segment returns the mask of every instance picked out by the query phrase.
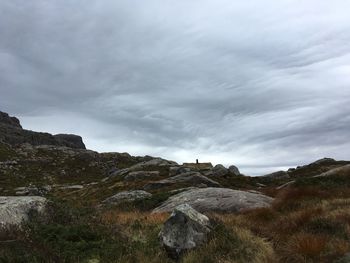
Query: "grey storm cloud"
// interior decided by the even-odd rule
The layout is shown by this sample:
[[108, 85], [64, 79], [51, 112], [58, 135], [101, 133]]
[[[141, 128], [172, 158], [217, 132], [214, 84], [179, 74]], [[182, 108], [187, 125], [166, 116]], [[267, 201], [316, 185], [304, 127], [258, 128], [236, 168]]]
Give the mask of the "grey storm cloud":
[[256, 175], [305, 163], [326, 156], [342, 159], [350, 159], [350, 17], [348, 13], [350, 5], [346, 0], [324, 1], [299, 1], [295, 0], [265, 1], [254, 0], [241, 2], [227, 0], [179, 1], [93, 0], [89, 1], [43, 0], [12, 0], [0, 2], [0, 109], [20, 117], [26, 128], [43, 131], [77, 133], [82, 135], [89, 148], [101, 151], [126, 151], [132, 154], [163, 156], [180, 162], [197, 159], [218, 163], [238, 165], [243, 172]]

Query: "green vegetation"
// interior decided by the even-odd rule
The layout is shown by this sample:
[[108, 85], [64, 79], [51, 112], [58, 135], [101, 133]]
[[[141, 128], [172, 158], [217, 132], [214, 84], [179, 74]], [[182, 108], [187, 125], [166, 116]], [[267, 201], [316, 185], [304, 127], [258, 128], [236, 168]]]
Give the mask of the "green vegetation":
[[0, 162], [9, 160], [13, 159], [16, 155], [16, 153], [15, 151], [10, 148], [12, 147], [10, 147], [5, 144], [0, 142]]
[[[97, 154], [76, 151], [72, 153], [53, 148], [40, 148], [29, 151], [15, 150], [0, 142], [0, 161], [17, 159], [17, 163], [10, 168], [0, 170], [0, 186], [5, 195], [14, 195], [16, 187], [32, 185], [40, 186], [52, 185], [54, 189], [46, 196], [50, 201], [49, 211], [46, 217], [35, 215], [20, 229], [16, 228], [0, 229], [0, 262], [84, 262], [89, 263], [120, 262], [148, 262], [161, 263], [174, 262], [169, 259], [160, 244], [158, 234], [169, 214], [152, 214], [151, 210], [160, 204], [173, 194], [170, 190], [187, 186], [181, 184], [151, 191], [152, 197], [140, 200], [107, 207], [98, 206], [102, 200], [118, 192], [134, 189], [142, 189], [149, 181], [162, 179], [169, 174], [169, 167], [148, 167], [144, 170], [160, 172], [159, 176], [133, 181], [124, 181], [122, 176], [117, 176], [105, 181], [101, 181], [112, 167], [125, 168], [148, 159], [141, 157], [132, 157], [127, 154]], [[271, 207], [256, 209], [238, 214], [208, 214], [214, 226], [207, 243], [198, 249], [185, 253], [180, 262], [186, 263], [243, 262], [261, 263], [266, 262], [334, 262], [350, 251], [350, 175], [345, 173], [327, 177], [310, 177], [322, 171], [327, 170], [328, 166], [312, 165], [294, 171], [295, 178], [270, 180], [245, 176], [231, 176], [215, 178], [222, 186], [235, 189], [260, 191], [276, 199]], [[62, 189], [61, 186], [75, 184], [84, 185], [83, 189]], [[279, 190], [275, 187], [294, 179], [294, 184]]]

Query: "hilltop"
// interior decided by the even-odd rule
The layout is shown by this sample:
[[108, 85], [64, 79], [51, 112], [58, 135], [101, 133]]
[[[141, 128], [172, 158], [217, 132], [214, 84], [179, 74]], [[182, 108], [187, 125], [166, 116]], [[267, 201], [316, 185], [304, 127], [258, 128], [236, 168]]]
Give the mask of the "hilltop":
[[30, 131], [30, 130], [23, 129], [18, 118], [14, 117], [10, 117], [7, 113], [0, 111], [0, 141], [6, 144], [11, 144], [9, 145], [16, 146], [22, 144], [27, 143], [34, 146], [39, 145], [50, 145], [63, 146], [80, 149], [85, 149], [85, 146], [80, 136], [71, 134], [60, 134], [54, 135], [47, 133]]
[[[343, 258], [350, 252], [350, 161], [339, 161], [329, 158], [318, 160], [312, 163], [259, 177], [252, 177], [241, 174], [236, 166], [225, 167], [221, 165], [213, 166], [209, 163], [178, 163], [158, 157], [146, 156], [132, 156], [127, 153], [100, 153], [86, 149], [81, 137], [77, 135], [53, 135], [23, 129], [18, 119], [1, 112], [0, 117], [0, 222], [2, 226], [0, 233], [0, 262], [173, 262], [174, 252], [163, 241], [167, 232], [162, 229], [171, 212], [200, 217], [197, 212], [205, 215], [210, 219], [203, 228], [209, 233], [205, 242], [194, 249], [188, 249], [176, 259], [182, 262], [334, 262]], [[195, 211], [179, 206], [186, 203]], [[163, 237], [162, 246], [158, 236], [161, 230]]]

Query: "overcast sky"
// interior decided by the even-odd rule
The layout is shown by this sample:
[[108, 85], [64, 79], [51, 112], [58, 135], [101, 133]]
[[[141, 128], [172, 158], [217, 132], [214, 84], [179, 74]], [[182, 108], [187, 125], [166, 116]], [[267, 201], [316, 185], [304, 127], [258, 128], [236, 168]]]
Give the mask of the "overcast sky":
[[20, 118], [24, 128], [55, 133], [74, 133], [82, 135], [88, 148], [99, 151], [129, 152], [134, 155], [149, 155], [160, 156], [180, 162], [196, 160], [237, 165], [243, 173], [256, 175], [307, 163], [326, 156], [341, 159], [350, 159], [350, 2], [346, 0], [319, 1], [257, 0], [238, 1], [226, 0], [88, 0], [2, 0], [0, 4], [0, 109]]

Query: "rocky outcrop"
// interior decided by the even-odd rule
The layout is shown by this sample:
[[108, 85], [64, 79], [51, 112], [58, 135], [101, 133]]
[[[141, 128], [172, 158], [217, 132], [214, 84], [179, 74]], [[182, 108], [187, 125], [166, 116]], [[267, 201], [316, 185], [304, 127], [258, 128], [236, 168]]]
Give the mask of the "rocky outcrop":
[[305, 177], [309, 177], [316, 176], [331, 170], [337, 168], [344, 166], [350, 163], [349, 161], [337, 160], [335, 160], [331, 158], [323, 158], [311, 163], [307, 165], [299, 166], [294, 169], [293, 168], [288, 170], [288, 175], [292, 178]]
[[44, 196], [52, 189], [51, 186], [42, 186], [40, 187], [32, 186], [33, 185], [26, 187], [18, 187], [15, 189], [13, 189], [17, 192], [15, 194], [19, 196]]
[[39, 213], [44, 213], [47, 203], [46, 198], [38, 196], [25, 196], [27, 197], [17, 196], [16, 197], [10, 196], [5, 197], [1, 196], [0, 199], [0, 226], [16, 225], [18, 226], [24, 221], [28, 220], [30, 216], [33, 212]]
[[190, 172], [191, 170], [190, 168], [181, 166], [173, 166], [175, 167], [170, 167], [169, 170], [169, 176], [173, 176], [183, 173]]
[[295, 182], [295, 180], [291, 180], [293, 181], [290, 181], [275, 188], [278, 190], [280, 190], [290, 186], [294, 184]]
[[81, 136], [76, 135], [72, 134], [56, 134], [58, 135], [54, 135], [54, 137], [62, 146], [66, 146], [72, 148], [84, 149], [86, 148]]
[[221, 177], [226, 175], [230, 172], [221, 164], [217, 164], [212, 170], [212, 175], [216, 177]]
[[213, 167], [213, 165], [209, 162], [203, 163], [197, 162], [199, 163], [183, 163], [183, 165], [181, 166], [189, 168], [192, 170], [198, 171], [202, 172], [211, 170]]
[[230, 165], [228, 169], [230, 173], [236, 176], [242, 175], [241, 174], [239, 170], [235, 165]]
[[124, 177], [124, 181], [140, 181], [148, 178], [155, 177], [159, 176], [159, 171], [134, 171], [136, 172], [131, 172], [127, 175]]
[[132, 191], [126, 191], [120, 192], [104, 200], [104, 201], [101, 203], [110, 205], [113, 204], [117, 204], [125, 202], [131, 202], [136, 200], [140, 200], [151, 197], [153, 195], [143, 190], [134, 190]]
[[179, 194], [172, 196], [160, 206], [153, 210], [154, 213], [172, 211], [175, 207], [181, 204], [189, 204], [195, 209], [200, 212], [212, 211], [221, 212], [239, 212], [243, 210], [269, 206], [273, 200], [273, 198], [260, 194], [253, 193], [225, 188], [204, 188], [200, 189], [195, 189], [179, 193]]
[[350, 177], [350, 164], [348, 165], [347, 165], [335, 168], [328, 171], [320, 174], [312, 177], [326, 177], [338, 175], [349, 175]]
[[327, 157], [317, 160], [314, 162], [308, 165], [314, 165], [327, 164], [331, 164], [336, 163], [336, 160], [332, 158], [328, 158]]
[[127, 168], [123, 168], [125, 169], [114, 169], [114, 170], [109, 172], [108, 177], [114, 178], [113, 177], [123, 176], [129, 173], [131, 171]]
[[169, 218], [165, 223], [159, 235], [162, 245], [165, 249], [170, 257], [174, 259], [178, 259], [183, 252], [193, 249], [201, 245], [207, 241], [207, 237], [209, 232], [211, 231], [209, 218], [193, 209], [190, 205], [185, 204], [176, 207]]
[[134, 165], [127, 169], [130, 171], [137, 171], [142, 170], [146, 168], [156, 166], [160, 167], [164, 167], [178, 165], [176, 162], [167, 160], [160, 158], [154, 158], [148, 161], [144, 161]]
[[9, 125], [14, 127], [21, 128], [23, 127], [20, 125], [20, 121], [15, 117], [10, 117], [7, 113], [3, 112], [0, 111], [0, 123]]
[[66, 190], [80, 190], [84, 188], [84, 186], [82, 185], [63, 185], [65, 186], [60, 186], [59, 189]]
[[276, 172], [275, 172], [261, 176], [262, 179], [269, 180], [282, 179], [286, 179], [290, 178], [290, 176], [287, 172], [283, 171], [278, 171]]
[[18, 145], [28, 143], [35, 146], [40, 145], [47, 145], [64, 146], [72, 148], [81, 149], [85, 149], [85, 146], [80, 136], [67, 134], [52, 135], [48, 133], [36, 132], [28, 130], [22, 129], [22, 128], [18, 119], [14, 117], [9, 117], [7, 113], [0, 112], [0, 141], [12, 145]]
[[166, 187], [172, 186], [177, 184], [182, 185], [187, 184], [185, 185], [196, 186], [201, 185], [215, 187], [220, 187], [219, 183], [204, 176], [197, 172], [188, 172], [179, 175], [168, 178], [162, 180], [151, 182], [144, 186], [145, 191], [146, 190], [153, 190]]

